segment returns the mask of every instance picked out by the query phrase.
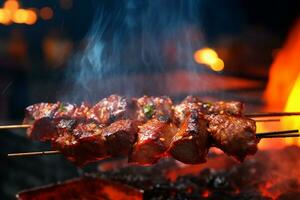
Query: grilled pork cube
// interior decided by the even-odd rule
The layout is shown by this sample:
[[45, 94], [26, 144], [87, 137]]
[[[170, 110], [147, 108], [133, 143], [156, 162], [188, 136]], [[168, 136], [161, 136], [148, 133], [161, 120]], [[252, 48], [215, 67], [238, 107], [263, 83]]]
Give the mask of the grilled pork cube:
[[53, 143], [53, 148], [59, 150], [65, 155], [67, 159], [79, 166], [82, 166], [90, 162], [94, 162], [108, 157], [108, 153], [107, 153], [105, 137], [103, 135], [103, 127], [97, 123], [93, 122], [79, 122], [73, 130], [59, 129], [59, 136]]
[[155, 118], [150, 120], [146, 123], [139, 127], [139, 129], [137, 141], [133, 147], [133, 151], [129, 157], [129, 162], [132, 162], [144, 165], [152, 164], [156, 162], [165, 155], [166, 151], [169, 147], [173, 137], [176, 133], [177, 129], [173, 124], [167, 121], [163, 121]]
[[157, 117], [163, 116], [171, 119], [173, 114], [172, 104], [172, 100], [168, 97], [164, 96], [165, 97], [153, 97], [143, 96], [143, 97], [136, 99], [133, 100], [135, 103], [136, 110], [135, 117], [138, 121], [145, 122], [150, 119], [155, 118], [159, 118]]
[[123, 119], [128, 113], [130, 109], [129, 106], [129, 100], [124, 97], [123, 97], [116, 95], [112, 95], [107, 98], [105, 98], [100, 101], [95, 105], [88, 111], [87, 116], [89, 119], [93, 119], [97, 121], [102, 124], [108, 124], [120, 119]]
[[131, 152], [133, 144], [135, 143], [137, 136], [137, 132], [138, 130], [137, 125], [134, 121], [130, 120], [120, 120], [113, 123], [104, 129], [103, 134], [106, 140], [106, 144], [108, 151], [109, 154], [113, 156], [127, 155]]
[[216, 146], [225, 152], [225, 153], [234, 157], [239, 161], [243, 161], [247, 155], [252, 155], [256, 153], [259, 140], [256, 136], [256, 128], [255, 121], [251, 119], [242, 117], [238, 117], [227, 115], [209, 115], [205, 117], [209, 120], [209, 127], [208, 131], [210, 132], [214, 142]]
[[193, 164], [202, 163], [206, 161], [206, 157], [210, 146], [208, 139], [209, 134], [207, 130], [208, 126], [207, 122], [202, 115], [195, 111], [189, 114], [184, 120], [175, 136], [173, 137], [169, 151], [173, 158], [187, 164]]

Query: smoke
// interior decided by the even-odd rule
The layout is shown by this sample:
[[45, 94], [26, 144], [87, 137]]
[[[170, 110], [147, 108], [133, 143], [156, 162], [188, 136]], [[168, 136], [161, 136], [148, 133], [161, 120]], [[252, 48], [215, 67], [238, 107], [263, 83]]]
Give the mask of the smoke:
[[[200, 24], [199, 15], [199, 1], [173, 0], [174, 1], [160, 0], [125, 0], [123, 1], [115, 1], [116, 7], [101, 7], [97, 13], [92, 26], [86, 37], [86, 45], [83, 51], [78, 52], [71, 61], [67, 76], [68, 93], [64, 94], [63, 99], [75, 101], [82, 100], [94, 101], [95, 100], [112, 93], [117, 93], [125, 95], [158, 94], [162, 93], [167, 94], [165, 75], [169, 72], [176, 69], [181, 68], [188, 70], [195, 70], [196, 66], [193, 60], [193, 52], [202, 46], [201, 32], [199, 28]], [[195, 87], [193, 84], [188, 87]]]

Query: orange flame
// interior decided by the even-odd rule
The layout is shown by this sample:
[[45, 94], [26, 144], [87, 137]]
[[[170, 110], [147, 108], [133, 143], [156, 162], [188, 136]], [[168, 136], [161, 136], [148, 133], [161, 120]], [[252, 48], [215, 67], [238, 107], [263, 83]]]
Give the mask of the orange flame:
[[[290, 33], [287, 40], [282, 49], [278, 52], [274, 61], [271, 67], [269, 75], [269, 81], [264, 95], [267, 105], [266, 110], [271, 111], [280, 111], [295, 112], [300, 111], [300, 61], [299, 57], [300, 49], [300, 19], [299, 19]], [[258, 131], [260, 132], [272, 130], [300, 129], [300, 122], [299, 117], [286, 117], [281, 119], [281, 123], [269, 124], [258, 124]], [[300, 145], [300, 139], [290, 139], [278, 140], [284, 145], [288, 145], [295, 144]], [[262, 143], [263, 147], [267, 142], [270, 143], [269, 141]]]

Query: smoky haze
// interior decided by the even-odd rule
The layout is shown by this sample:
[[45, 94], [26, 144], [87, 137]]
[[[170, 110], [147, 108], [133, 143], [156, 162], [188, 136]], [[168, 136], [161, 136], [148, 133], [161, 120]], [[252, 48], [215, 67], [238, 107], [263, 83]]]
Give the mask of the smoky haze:
[[[199, 67], [193, 62], [193, 52], [201, 47], [203, 42], [200, 27], [199, 10], [200, 2], [196, 0], [194, 1], [178, 0], [169, 1], [165, 0], [125, 0], [116, 2], [112, 4], [117, 6], [110, 7], [104, 6], [99, 8], [95, 16], [92, 26], [85, 39], [86, 43], [84, 50], [77, 52], [71, 60], [66, 76], [66, 84], [68, 88], [62, 96], [62, 100], [75, 101], [80, 101], [85, 100], [93, 102], [102, 97], [115, 93], [129, 96], [147, 94], [151, 95], [168, 94], [168, 90], [165, 78], [170, 71], [180, 68], [192, 71]], [[188, 87], [199, 87], [192, 84], [193, 80]]]

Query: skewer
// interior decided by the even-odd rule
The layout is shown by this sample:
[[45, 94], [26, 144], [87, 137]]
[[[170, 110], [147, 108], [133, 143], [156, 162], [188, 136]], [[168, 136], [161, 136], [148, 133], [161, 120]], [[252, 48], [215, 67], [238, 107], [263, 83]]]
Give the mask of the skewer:
[[245, 113], [244, 116], [247, 117], [269, 117], [284, 116], [289, 116], [300, 115], [300, 112], [266, 112], [264, 113]]
[[279, 119], [254, 119], [256, 123], [257, 122], [277, 122], [281, 120]]
[[0, 126], [0, 129], [12, 129], [25, 128], [29, 128], [33, 125], [25, 124], [21, 124], [19, 125], [4, 125]]
[[279, 131], [269, 132], [261, 133], [257, 133], [255, 134], [259, 137], [263, 136], [267, 136], [282, 135], [292, 133], [297, 133], [300, 131], [296, 129], [294, 130], [289, 130]]
[[295, 137], [299, 137], [300, 135], [300, 134], [294, 134], [282, 135], [278, 134], [280, 135], [267, 135], [259, 138], [262, 138], [260, 139], [267, 138], [282, 138]]
[[[259, 133], [255, 134], [261, 139], [266, 138], [279, 138], [296, 137], [300, 137], [300, 134], [287, 134], [289, 133], [293, 133], [300, 132], [297, 130], [288, 130], [284, 131], [277, 131], [271, 132]], [[56, 150], [52, 150], [54, 151], [43, 151], [31, 152], [13, 153], [7, 154], [8, 157], [20, 157], [35, 156], [39, 156], [54, 155], [61, 154], [61, 152]]]
[[19, 157], [34, 156], [38, 156], [36, 155], [40, 156], [49, 155], [61, 154], [61, 152], [59, 151], [53, 150], [55, 151], [43, 151], [31, 152], [15, 153], [7, 154], [8, 157]]
[[[25, 128], [29, 128], [33, 125], [27, 124], [21, 124], [17, 125], [0, 125], [0, 129], [14, 129]], [[253, 119], [257, 122], [276, 122], [280, 121], [280, 119], [276, 119], [278, 118], [274, 119]]]

